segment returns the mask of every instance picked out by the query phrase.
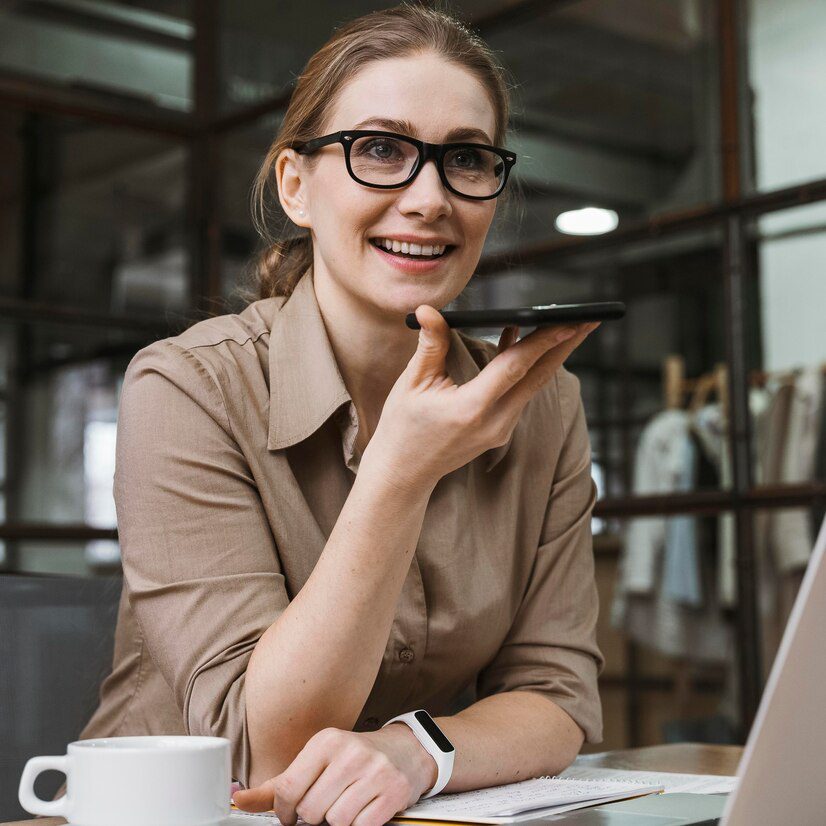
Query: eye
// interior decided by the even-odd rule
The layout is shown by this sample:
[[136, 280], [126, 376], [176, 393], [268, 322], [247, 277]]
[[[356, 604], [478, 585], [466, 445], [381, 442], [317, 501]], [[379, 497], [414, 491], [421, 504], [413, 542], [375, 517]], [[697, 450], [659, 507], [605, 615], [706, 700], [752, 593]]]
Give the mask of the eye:
[[398, 141], [383, 137], [377, 137], [358, 142], [355, 148], [360, 156], [367, 156], [373, 159], [381, 161], [393, 161], [403, 158], [404, 154], [401, 150]]
[[479, 169], [484, 165], [482, 159], [481, 154], [478, 150], [468, 147], [458, 149], [452, 154], [451, 163], [457, 167], [467, 169]]

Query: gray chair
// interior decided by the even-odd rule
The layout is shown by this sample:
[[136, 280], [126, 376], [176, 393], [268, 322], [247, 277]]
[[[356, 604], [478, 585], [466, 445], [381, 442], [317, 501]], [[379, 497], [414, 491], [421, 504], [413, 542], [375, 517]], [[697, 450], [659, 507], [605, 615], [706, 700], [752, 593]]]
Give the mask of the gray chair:
[[[99, 686], [111, 667], [115, 624], [122, 581], [120, 577], [85, 578], [19, 575], [0, 575], [0, 822], [30, 817], [17, 803], [17, 789], [24, 764], [33, 755], [64, 755], [67, 744], [76, 739], [97, 704]], [[41, 797], [51, 798], [64, 780], [64, 776], [50, 772], [41, 777], [36, 788]]]

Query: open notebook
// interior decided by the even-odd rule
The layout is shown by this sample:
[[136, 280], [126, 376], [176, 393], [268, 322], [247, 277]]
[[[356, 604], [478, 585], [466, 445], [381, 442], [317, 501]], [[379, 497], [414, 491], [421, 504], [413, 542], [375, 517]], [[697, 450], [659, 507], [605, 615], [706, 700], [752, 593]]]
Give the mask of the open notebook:
[[[438, 821], [492, 824], [511, 823], [629, 798], [663, 792], [664, 786], [645, 782], [616, 781], [599, 779], [586, 780], [542, 777], [509, 784], [454, 794], [441, 794], [420, 802], [395, 816], [390, 822], [404, 824]], [[235, 810], [226, 824], [259, 823], [264, 819], [272, 826], [280, 823], [273, 813], [252, 814]]]
[[640, 782], [601, 780], [578, 780], [553, 777], [542, 777], [509, 784], [453, 794], [443, 794], [424, 800], [396, 815], [391, 822], [408, 823], [412, 821], [448, 821], [491, 824], [512, 823], [571, 810], [663, 791], [663, 786]]

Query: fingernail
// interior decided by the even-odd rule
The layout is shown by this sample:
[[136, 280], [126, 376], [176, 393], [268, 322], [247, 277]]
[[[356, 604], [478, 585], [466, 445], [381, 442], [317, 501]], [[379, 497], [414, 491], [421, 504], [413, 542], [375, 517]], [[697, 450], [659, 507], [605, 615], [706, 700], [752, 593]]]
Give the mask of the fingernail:
[[559, 331], [558, 337], [557, 341], [563, 341], [570, 338], [575, 334], [576, 330], [573, 328], [564, 328]]

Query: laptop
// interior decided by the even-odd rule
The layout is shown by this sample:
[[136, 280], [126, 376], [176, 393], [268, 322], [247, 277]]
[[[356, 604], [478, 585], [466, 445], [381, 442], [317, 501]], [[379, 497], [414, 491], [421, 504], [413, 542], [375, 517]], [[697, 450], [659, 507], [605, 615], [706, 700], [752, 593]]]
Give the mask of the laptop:
[[826, 782], [821, 761], [826, 759], [826, 576], [826, 523], [824, 519], [806, 572], [791, 613], [738, 768], [739, 783], [730, 795], [658, 794], [530, 821], [531, 826], [541, 823], [568, 824], [572, 826], [702, 826], [715, 823], [721, 826], [753, 826], [757, 824], [826, 824]]

